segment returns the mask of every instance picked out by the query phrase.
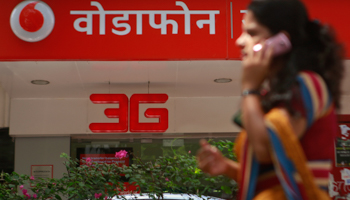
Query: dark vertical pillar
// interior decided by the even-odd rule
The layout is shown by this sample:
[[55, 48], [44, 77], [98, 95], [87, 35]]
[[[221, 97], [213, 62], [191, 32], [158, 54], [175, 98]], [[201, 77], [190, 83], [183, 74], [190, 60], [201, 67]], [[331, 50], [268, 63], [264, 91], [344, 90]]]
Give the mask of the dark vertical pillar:
[[12, 173], [14, 170], [14, 144], [15, 144], [11, 137], [9, 135], [9, 128], [0, 128], [0, 174], [3, 170], [4, 173]]

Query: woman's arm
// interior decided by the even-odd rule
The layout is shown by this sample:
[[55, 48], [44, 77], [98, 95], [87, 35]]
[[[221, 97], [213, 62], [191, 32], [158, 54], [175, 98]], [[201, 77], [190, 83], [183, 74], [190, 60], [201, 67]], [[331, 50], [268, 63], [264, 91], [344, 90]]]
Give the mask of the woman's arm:
[[246, 130], [249, 143], [252, 145], [254, 154], [257, 160], [261, 163], [266, 163], [271, 162], [271, 157], [269, 154], [269, 138], [266, 127], [264, 121], [264, 113], [261, 107], [260, 96], [256, 95], [248, 95], [242, 98], [242, 114], [243, 126]]
[[201, 148], [198, 152], [197, 154], [197, 158], [198, 166], [202, 171], [211, 175], [212, 176], [223, 175], [227, 176], [232, 179], [237, 181], [237, 176], [240, 169], [240, 165], [238, 163], [223, 156], [220, 151], [216, 148], [212, 146], [204, 140], [200, 141]]
[[[242, 104], [242, 116], [244, 127], [246, 131], [248, 136], [248, 140], [252, 146], [254, 154], [257, 160], [261, 163], [266, 163], [271, 162], [271, 158], [269, 154], [269, 138], [264, 120], [264, 113], [261, 106], [260, 99], [259, 95], [248, 95], [243, 97]], [[289, 120], [296, 135], [299, 139], [301, 137], [306, 128], [306, 119], [303, 117], [292, 117], [285, 108], [280, 108]]]
[[[242, 122], [248, 136], [248, 140], [253, 147], [254, 154], [260, 163], [267, 163], [271, 162], [271, 158], [269, 154], [269, 138], [264, 120], [264, 113], [261, 106], [260, 95], [250, 94], [244, 96], [242, 100]], [[261, 53], [264, 51], [254, 52], [250, 47], [251, 50], [247, 52], [247, 58], [243, 59], [242, 63], [243, 65], [242, 78], [241, 83], [242, 91], [247, 90], [255, 90], [259, 89], [264, 81], [270, 76], [276, 76], [276, 71], [279, 67], [283, 67], [283, 63], [272, 65], [273, 53], [271, 47], [267, 49], [265, 54]], [[287, 110], [283, 108], [281, 108], [290, 122], [297, 136], [300, 138], [306, 128], [306, 120], [302, 117], [291, 117]]]

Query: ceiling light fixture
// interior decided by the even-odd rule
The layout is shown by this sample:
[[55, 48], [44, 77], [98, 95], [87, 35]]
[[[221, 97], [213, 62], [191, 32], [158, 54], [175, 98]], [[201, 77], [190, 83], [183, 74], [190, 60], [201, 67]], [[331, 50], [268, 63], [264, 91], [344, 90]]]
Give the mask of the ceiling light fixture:
[[227, 83], [232, 82], [232, 79], [228, 78], [217, 78], [219, 79], [215, 79], [214, 82], [219, 83]]
[[32, 80], [31, 83], [37, 85], [48, 85], [50, 82], [46, 80]]

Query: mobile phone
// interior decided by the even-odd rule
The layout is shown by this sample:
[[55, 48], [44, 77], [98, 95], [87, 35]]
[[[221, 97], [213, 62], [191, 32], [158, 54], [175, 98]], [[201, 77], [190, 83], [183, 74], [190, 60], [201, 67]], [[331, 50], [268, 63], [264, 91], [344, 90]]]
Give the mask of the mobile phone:
[[[272, 46], [273, 50], [273, 56], [277, 56], [282, 55], [290, 51], [292, 47], [291, 43], [289, 39], [284, 33], [280, 32], [274, 36], [269, 38], [265, 41], [265, 46], [264, 50], [268, 48], [270, 46]], [[263, 46], [260, 44], [256, 44], [253, 48], [254, 51], [259, 51], [261, 50]]]

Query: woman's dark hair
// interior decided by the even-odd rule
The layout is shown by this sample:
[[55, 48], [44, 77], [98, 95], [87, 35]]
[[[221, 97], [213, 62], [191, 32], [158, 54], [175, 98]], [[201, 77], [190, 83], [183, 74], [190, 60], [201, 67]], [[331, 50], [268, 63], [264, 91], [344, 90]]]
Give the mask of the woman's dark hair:
[[270, 91], [263, 100], [263, 106], [266, 111], [278, 104], [282, 102], [286, 103], [287, 107], [292, 115], [294, 114], [291, 105], [291, 95], [288, 95], [296, 84], [296, 77], [299, 72], [303, 70], [310, 70], [319, 74], [325, 81], [332, 96], [336, 108], [340, 108], [340, 85], [343, 74], [343, 47], [336, 42], [334, 33], [330, 27], [326, 26], [315, 20], [310, 22], [305, 6], [298, 0], [253, 0], [247, 9], [252, 11], [257, 21], [268, 28], [272, 34], [276, 34], [281, 31], [285, 31], [289, 34], [292, 45], [292, 49], [289, 54], [284, 55], [286, 58], [286, 64], [278, 73], [275, 79], [272, 80]]

